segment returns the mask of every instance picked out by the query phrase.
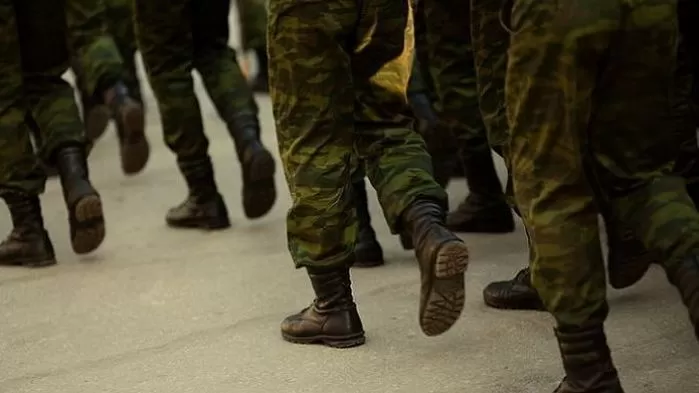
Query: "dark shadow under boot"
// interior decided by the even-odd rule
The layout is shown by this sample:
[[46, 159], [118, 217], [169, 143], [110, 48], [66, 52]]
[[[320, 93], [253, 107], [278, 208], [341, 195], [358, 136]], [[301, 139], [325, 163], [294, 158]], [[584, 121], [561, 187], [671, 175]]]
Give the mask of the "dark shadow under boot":
[[166, 216], [166, 222], [170, 227], [214, 230], [223, 229], [230, 227], [230, 221], [227, 209], [222, 197], [218, 192], [214, 177], [213, 168], [210, 158], [206, 158], [178, 161], [178, 166], [188, 186], [188, 195], [184, 202], [169, 210]]
[[617, 372], [612, 361], [602, 323], [578, 327], [560, 327], [555, 330], [558, 341], [566, 376], [554, 393], [624, 393], [619, 380]]
[[144, 129], [145, 125], [145, 117], [142, 104], [130, 97], [129, 92], [125, 85], [119, 82], [104, 93], [104, 100], [110, 109], [117, 125], [119, 135], [122, 169], [125, 174], [130, 175], [140, 173], [145, 167], [149, 159], [150, 153], [150, 148], [146, 138]]
[[365, 335], [362, 323], [352, 296], [349, 268], [340, 268], [325, 271], [315, 271], [310, 268], [308, 272], [316, 297], [312, 304], [300, 312], [286, 318], [281, 325], [281, 333], [284, 340], [294, 343], [303, 344], [321, 344], [332, 347], [341, 348], [347, 348], [361, 345], [365, 343]]
[[368, 204], [366, 188], [364, 179], [352, 183], [352, 187], [357, 215], [358, 227], [358, 232], [354, 252], [354, 267], [372, 267], [379, 266], [384, 264], [383, 251], [376, 237], [375, 231], [372, 229], [370, 213], [368, 209]]
[[530, 310], [543, 311], [544, 307], [540, 297], [531, 283], [531, 276], [530, 269], [528, 267], [519, 271], [514, 278], [510, 280], [493, 282], [487, 285], [483, 292], [483, 296], [485, 304], [490, 307], [499, 309], [522, 310]]
[[70, 145], [58, 148], [54, 151], [53, 156], [60, 178], [65, 202], [69, 213], [70, 235], [73, 250], [78, 254], [83, 254], [91, 252], [98, 248], [102, 243], [106, 235], [104, 216], [101, 198], [89, 181], [89, 175], [84, 146]]
[[44, 226], [40, 202], [38, 196], [11, 191], [5, 193], [2, 197], [7, 205], [12, 219], [13, 229], [9, 235], [0, 245], [0, 265], [9, 266], [42, 267], [56, 264], [53, 246]]
[[421, 288], [419, 312], [419, 320], [422, 331], [429, 336], [435, 336], [446, 332], [458, 319], [463, 309], [465, 299], [464, 274], [468, 266], [469, 254], [465, 243], [444, 226], [444, 209], [437, 203], [427, 200], [417, 200], [403, 213], [402, 220], [404, 227], [411, 233], [420, 270], [421, 278]]

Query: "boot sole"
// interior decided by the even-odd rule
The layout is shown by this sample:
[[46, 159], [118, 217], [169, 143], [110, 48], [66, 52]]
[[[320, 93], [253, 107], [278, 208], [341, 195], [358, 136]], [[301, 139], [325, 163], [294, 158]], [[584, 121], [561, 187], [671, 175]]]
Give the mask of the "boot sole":
[[354, 335], [343, 337], [320, 336], [316, 336], [304, 338], [293, 337], [286, 334], [282, 333], [282, 338], [286, 341], [291, 343], [308, 345], [317, 344], [323, 345], [334, 348], [350, 348], [359, 346], [364, 344], [366, 340], [364, 333], [360, 335]]
[[142, 107], [137, 104], [130, 104], [130, 106], [126, 111], [123, 121], [124, 127], [124, 139], [121, 144], [121, 150], [122, 170], [127, 175], [133, 175], [141, 172], [145, 167], [149, 159], [150, 153], [150, 148], [144, 133], [144, 115]]
[[276, 202], [275, 169], [276, 164], [270, 152], [265, 149], [253, 155], [247, 165], [243, 188], [243, 204], [244, 212], [247, 218], [252, 219], [259, 218], [267, 214], [272, 208]]
[[361, 268], [369, 268], [381, 266], [385, 264], [385, 261], [381, 260], [366, 260], [362, 261], [355, 261], [352, 266], [352, 267]]
[[420, 317], [420, 325], [423, 332], [428, 336], [434, 336], [442, 334], [451, 328], [460, 317], [465, 303], [465, 279], [464, 274], [467, 269], [469, 261], [469, 254], [468, 249], [464, 243], [459, 241], [452, 241], [441, 246], [437, 253], [432, 280], [429, 292], [421, 296], [426, 302], [423, 313]]
[[12, 261], [12, 263], [8, 263], [6, 264], [0, 263], [0, 266], [20, 266], [30, 268], [38, 268], [51, 266], [57, 264], [56, 258], [46, 259], [28, 259], [24, 258], [26, 259], [21, 259]]
[[516, 310], [539, 311], [546, 311], [541, 301], [533, 300], [522, 301], [516, 302], [516, 306], [511, 303], [506, 302], [508, 301], [498, 299], [484, 294], [484, 302], [488, 307], [496, 309], [507, 310]]
[[85, 115], [85, 120], [86, 136], [89, 141], [96, 142], [105, 132], [109, 122], [111, 119], [111, 115], [109, 109], [105, 106], [100, 106], [94, 108]]
[[101, 198], [97, 195], [88, 195], [79, 199], [75, 204], [71, 212], [71, 227], [72, 234], [71, 241], [73, 249], [77, 254], [85, 254], [93, 251], [101, 245], [105, 237], [106, 232]]
[[230, 219], [226, 218], [225, 220], [220, 219], [208, 221], [198, 221], [176, 222], [167, 221], [167, 225], [172, 228], [179, 229], [189, 229], [214, 230], [222, 230], [231, 227]]

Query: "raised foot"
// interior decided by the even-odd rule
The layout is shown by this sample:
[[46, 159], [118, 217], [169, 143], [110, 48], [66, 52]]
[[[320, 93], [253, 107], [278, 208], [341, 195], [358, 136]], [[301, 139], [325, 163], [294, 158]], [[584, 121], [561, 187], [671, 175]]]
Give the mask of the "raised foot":
[[433, 281], [430, 291], [427, 295], [427, 301], [423, 313], [420, 317], [420, 325], [424, 333], [428, 336], [434, 336], [442, 334], [451, 328], [460, 317], [465, 303], [465, 281], [464, 274], [468, 267], [469, 257], [468, 249], [462, 241], [453, 241], [442, 245], [437, 254], [435, 265]]
[[79, 199], [72, 208], [71, 212], [71, 241], [73, 249], [77, 254], [85, 254], [93, 251], [101, 245], [105, 237], [106, 232], [101, 198], [97, 195], [88, 195]]

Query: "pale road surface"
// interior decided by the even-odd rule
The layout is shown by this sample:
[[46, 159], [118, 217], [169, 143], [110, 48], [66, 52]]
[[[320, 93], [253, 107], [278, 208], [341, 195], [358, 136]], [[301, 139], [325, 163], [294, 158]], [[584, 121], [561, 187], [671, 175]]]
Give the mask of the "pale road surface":
[[[155, 102], [148, 90], [148, 130], [154, 153], [145, 173], [130, 179], [120, 174], [114, 130], [108, 132], [90, 157], [92, 177], [103, 197], [108, 221], [108, 237], [103, 247], [90, 257], [75, 257], [70, 248], [66, 215], [57, 181], [50, 181], [43, 199], [44, 213], [60, 261], [58, 266], [40, 270], [0, 268], [0, 393], [274, 393], [550, 393], [563, 375], [549, 317], [544, 313], [497, 311], [484, 307], [480, 292], [489, 281], [511, 277], [527, 260], [524, 235], [520, 225], [514, 234], [465, 236], [472, 249], [472, 261], [467, 280], [467, 302], [463, 317], [453, 329], [439, 338], [424, 338], [417, 325], [419, 274], [412, 256], [389, 234], [373, 197], [372, 210], [388, 263], [385, 267], [354, 271], [354, 287], [368, 337], [366, 346], [345, 350], [287, 344], [280, 339], [279, 323], [285, 316], [304, 307], [313, 297], [304, 272], [295, 271], [286, 250], [284, 216], [290, 202], [283, 178], [278, 176], [280, 200], [269, 216], [254, 222], [244, 219], [240, 205], [239, 187], [241, 180], [232, 143], [199, 84], [202, 108], [221, 191], [227, 201], [234, 227], [222, 232], [210, 233], [169, 230], [164, 223], [165, 211], [182, 200], [186, 191], [171, 154], [163, 144]], [[623, 291], [610, 291], [612, 312], [606, 329], [627, 393], [699, 393], [699, 347], [693, 337], [684, 307], [660, 271], [654, 269], [637, 287]], [[269, 98], [259, 96], [265, 142], [276, 149]], [[466, 194], [464, 181], [454, 181], [450, 188], [454, 205]], [[0, 233], [4, 236], [12, 226], [3, 206], [0, 210]]]

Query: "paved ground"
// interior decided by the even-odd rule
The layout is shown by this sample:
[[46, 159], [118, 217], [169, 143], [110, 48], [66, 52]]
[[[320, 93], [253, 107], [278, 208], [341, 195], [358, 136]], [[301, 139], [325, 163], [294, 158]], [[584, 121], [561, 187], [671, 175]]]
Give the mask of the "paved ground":
[[[57, 182], [49, 182], [43, 201], [46, 220], [60, 259], [59, 266], [41, 270], [0, 269], [0, 393], [220, 393], [320, 392], [327, 393], [457, 393], [548, 393], [554, 388], [562, 373], [548, 315], [531, 312], [504, 312], [487, 309], [481, 302], [481, 289], [490, 281], [509, 277], [527, 260], [523, 232], [500, 236], [467, 236], [474, 257], [467, 279], [467, 305], [462, 320], [448, 333], [432, 340], [422, 336], [417, 325], [418, 273], [410, 253], [402, 251], [381, 220], [375, 222], [389, 261], [385, 267], [354, 272], [355, 291], [368, 335], [367, 345], [347, 351], [287, 344], [279, 338], [279, 321], [289, 313], [301, 309], [312, 298], [305, 274], [294, 270], [286, 252], [284, 214], [290, 202], [281, 176], [278, 180], [281, 198], [270, 216], [255, 222], [245, 220], [240, 209], [240, 176], [232, 144], [208, 100], [201, 93], [203, 110], [219, 182], [235, 224], [231, 230], [214, 233], [186, 232], [167, 229], [163, 219], [166, 210], [183, 198], [185, 190], [171, 155], [161, 143], [159, 120], [154, 110], [149, 113], [148, 130], [154, 150], [148, 169], [140, 177], [126, 178], [120, 173], [114, 133], [110, 131], [91, 156], [93, 181], [103, 195], [108, 221], [108, 238], [103, 247], [91, 257], [79, 258], [72, 254], [68, 241], [66, 216]], [[692, 336], [684, 308], [659, 271], [653, 271], [634, 289], [610, 293], [613, 313], [607, 326], [616, 361], [628, 393], [690, 393], [699, 391], [697, 368], [699, 350]], [[273, 124], [268, 97], [259, 97], [265, 141], [274, 146]], [[466, 193], [464, 184], [456, 181], [450, 189], [455, 203]], [[0, 234], [12, 227], [4, 209], [0, 209]], [[375, 202], [371, 208], [379, 219], [379, 211]], [[149, 108], [156, 108], [151, 96]]]

